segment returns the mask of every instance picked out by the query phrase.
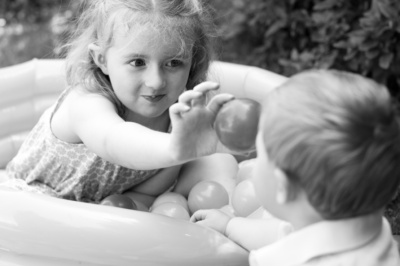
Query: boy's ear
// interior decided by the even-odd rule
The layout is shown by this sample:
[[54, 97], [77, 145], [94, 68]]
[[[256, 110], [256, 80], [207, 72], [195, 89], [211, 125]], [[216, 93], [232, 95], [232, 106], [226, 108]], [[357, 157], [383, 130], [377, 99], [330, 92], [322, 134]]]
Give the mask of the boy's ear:
[[274, 175], [276, 179], [277, 188], [276, 195], [276, 202], [279, 204], [285, 204], [295, 199], [297, 194], [296, 188], [295, 188], [294, 184], [291, 183], [288, 177], [285, 172], [278, 168], [277, 167], [274, 171]]
[[95, 63], [102, 71], [105, 75], [108, 75], [108, 71], [104, 53], [102, 52], [101, 48], [97, 45], [93, 43], [92, 43], [88, 45], [88, 47], [89, 51]]

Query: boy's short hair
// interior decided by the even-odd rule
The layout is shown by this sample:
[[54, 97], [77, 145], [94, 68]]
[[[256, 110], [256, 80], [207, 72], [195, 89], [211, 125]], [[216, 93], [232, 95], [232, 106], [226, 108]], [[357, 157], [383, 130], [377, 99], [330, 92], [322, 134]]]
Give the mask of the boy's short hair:
[[266, 100], [261, 121], [261, 128], [266, 150], [271, 160], [288, 175], [289, 179], [305, 191], [312, 206], [326, 219], [338, 219], [354, 217], [381, 209], [389, 202], [399, 185], [400, 177], [400, 138], [399, 121], [390, 94], [386, 88], [367, 78], [354, 74], [331, 70], [314, 70], [295, 75], [284, 84], [272, 92]]

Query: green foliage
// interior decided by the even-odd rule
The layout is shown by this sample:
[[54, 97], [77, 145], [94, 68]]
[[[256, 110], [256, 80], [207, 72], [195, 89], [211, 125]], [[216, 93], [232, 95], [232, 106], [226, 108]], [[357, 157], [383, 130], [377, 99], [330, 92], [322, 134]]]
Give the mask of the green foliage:
[[219, 18], [223, 50], [220, 57], [224, 60], [262, 67], [281, 74], [289, 76], [302, 70], [312, 68], [334, 68], [358, 73], [372, 78], [381, 83], [386, 84], [394, 95], [399, 98], [400, 72], [400, 0], [290, 0], [286, 1], [276, 0], [235, 0], [231, 2], [220, 0], [214, 4], [217, 9], [226, 10]]
[[70, 7], [70, 0], [0, 0], [0, 67], [8, 66], [24, 62], [36, 58], [52, 58], [57, 56], [57, 50], [53, 50], [57, 45], [59, 40], [57, 33], [57, 27], [59, 23], [60, 14], [67, 14]]
[[[258, 66], [288, 76], [305, 69], [314, 68], [334, 68], [359, 73], [370, 77], [388, 86], [394, 96], [400, 99], [400, 0], [394, 0], [266, 0], [206, 0], [214, 7], [221, 39], [220, 60]], [[29, 60], [29, 53], [38, 58], [59, 57], [64, 56], [61, 47], [69, 33], [75, 29], [70, 22], [77, 16], [80, 0], [1, 0], [0, 5], [0, 18], [8, 22], [5, 27], [0, 26], [0, 67]], [[36, 35], [44, 37], [34, 39]]]
[[41, 23], [50, 20], [54, 13], [55, 12], [62, 7], [68, 4], [69, 0], [0, 0], [0, 17], [6, 19], [10, 23]]
[[28, 25], [22, 25], [18, 24], [7, 27], [5, 31], [0, 31], [0, 67], [3, 67], [20, 63], [30, 60], [33, 58], [50, 58], [54, 56], [52, 52], [53, 46], [54, 46], [52, 36], [46, 24]]

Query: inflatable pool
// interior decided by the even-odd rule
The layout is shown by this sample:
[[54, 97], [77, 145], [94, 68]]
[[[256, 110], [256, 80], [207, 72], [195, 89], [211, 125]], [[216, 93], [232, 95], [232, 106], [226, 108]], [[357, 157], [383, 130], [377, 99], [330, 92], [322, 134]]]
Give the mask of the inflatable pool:
[[[186, 221], [151, 213], [65, 200], [0, 187], [0, 266], [122, 266], [141, 265], [145, 266], [166, 265], [248, 265], [248, 252], [241, 247], [215, 231]], [[0, 170], [0, 182], [7, 179], [4, 170], [5, 165], [17, 152], [24, 138], [47, 107], [52, 104], [66, 85], [63, 73], [64, 60], [36, 60], [0, 69]], [[237, 96], [260, 100], [271, 90], [285, 81], [285, 77], [254, 67], [222, 62], [213, 62], [209, 74], [209, 79], [220, 83], [222, 91], [229, 92]]]

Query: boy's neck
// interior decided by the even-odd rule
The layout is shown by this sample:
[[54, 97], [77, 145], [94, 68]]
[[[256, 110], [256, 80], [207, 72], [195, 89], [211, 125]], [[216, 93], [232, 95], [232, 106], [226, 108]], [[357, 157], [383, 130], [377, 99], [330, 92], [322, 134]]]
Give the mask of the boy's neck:
[[298, 208], [293, 208], [294, 210], [288, 215], [287, 219], [292, 225], [295, 231], [302, 229], [310, 225], [320, 222], [324, 220], [321, 215], [317, 212], [315, 210], [310, 204], [301, 204], [303, 205], [296, 207]]
[[281, 209], [281, 216], [280, 218], [290, 223], [295, 231], [302, 229], [310, 225], [320, 222], [324, 220], [323, 218], [315, 209], [309, 202], [306, 194], [303, 190], [299, 189], [293, 194], [294, 196], [284, 204], [282, 204]]

